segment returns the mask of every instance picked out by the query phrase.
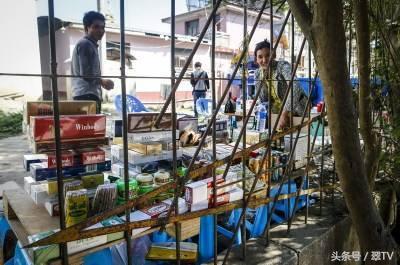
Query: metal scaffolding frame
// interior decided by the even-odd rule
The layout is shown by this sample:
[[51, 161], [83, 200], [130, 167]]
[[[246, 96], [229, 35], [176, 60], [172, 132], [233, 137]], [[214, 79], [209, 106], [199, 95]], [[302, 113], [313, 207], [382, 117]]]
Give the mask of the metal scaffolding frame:
[[[243, 33], [244, 45], [238, 61], [230, 78], [215, 78], [215, 36], [216, 14], [223, 0], [212, 0], [212, 11], [203, 28], [179, 76], [176, 79], [174, 66], [175, 54], [175, 0], [171, 0], [171, 77], [153, 77], [127, 76], [125, 72], [125, 45], [120, 46], [120, 76], [100, 76], [104, 77], [118, 77], [121, 81], [123, 133], [123, 153], [125, 192], [125, 204], [116, 207], [109, 211], [89, 218], [84, 222], [66, 228], [64, 212], [64, 194], [59, 192], [60, 218], [60, 231], [50, 236], [35, 242], [25, 247], [53, 244], [61, 244], [61, 257], [63, 264], [68, 264], [67, 242], [120, 231], [124, 232], [128, 256], [128, 263], [132, 265], [132, 254], [130, 250], [132, 235], [131, 229], [150, 226], [163, 228], [170, 223], [175, 223], [176, 252], [177, 261], [180, 265], [180, 222], [202, 216], [213, 215], [214, 263], [217, 263], [217, 214], [235, 209], [242, 208], [238, 224], [234, 228], [233, 232], [235, 236], [242, 226], [242, 257], [246, 259], [246, 240], [245, 217], [247, 208], [268, 204], [267, 224], [263, 234], [266, 244], [269, 244], [271, 218], [278, 200], [288, 199], [289, 208], [288, 232], [297, 211], [290, 212], [290, 198], [295, 198], [294, 210], [300, 197], [305, 194], [307, 198], [305, 218], [307, 224], [309, 202], [308, 198], [311, 193], [320, 192], [320, 201], [322, 202], [324, 191], [332, 190], [332, 195], [337, 184], [334, 177], [331, 184], [325, 186], [324, 179], [324, 124], [325, 110], [319, 115], [312, 118], [310, 113], [311, 107], [311, 97], [308, 97], [307, 106], [302, 116], [300, 125], [294, 125], [291, 116], [290, 128], [282, 132], [277, 131], [278, 121], [282, 114], [284, 106], [290, 95], [291, 107], [293, 111], [293, 85], [297, 69], [307, 40], [303, 39], [296, 61], [294, 61], [294, 30], [295, 22], [290, 10], [288, 10], [282, 27], [277, 38], [273, 38], [273, 2], [264, 0], [250, 33], [247, 32], [247, 0], [243, 0]], [[161, 110], [154, 125], [157, 127], [170, 104], [172, 123], [172, 139], [176, 139], [176, 101], [175, 94], [189, 66], [211, 23], [212, 27], [211, 59], [212, 115], [193, 157], [184, 176], [179, 178], [177, 174], [177, 142], [173, 141], [173, 176], [175, 180], [137, 198], [129, 201], [128, 146], [128, 139], [126, 95], [126, 78], [168, 78], [171, 82], [171, 92]], [[224, 102], [240, 66], [244, 67], [249, 49], [249, 43], [269, 2], [271, 54], [267, 64], [267, 69], [272, 72], [271, 64], [280, 40], [290, 17], [292, 28], [292, 75], [280, 109], [275, 124], [272, 124], [271, 115], [268, 115], [268, 139], [262, 141], [249, 147], [246, 146], [246, 128], [261, 92], [261, 86], [256, 90], [255, 99], [247, 112], [246, 100], [243, 101], [243, 124], [231, 155], [223, 159], [216, 159], [216, 117]], [[243, 173], [240, 181], [244, 186], [247, 179], [245, 165], [250, 152], [260, 148], [265, 148], [259, 169], [256, 174], [250, 190], [241, 201], [217, 206], [217, 190], [226, 186], [217, 186], [215, 169], [222, 165], [226, 165], [223, 175], [224, 179], [233, 161], [238, 159], [242, 161]], [[57, 70], [54, 19], [54, 0], [48, 0], [48, 9], [49, 37], [51, 61], [51, 74], [26, 74], [0, 73], [0, 75], [17, 76], [46, 77], [51, 79], [53, 97], [57, 170], [58, 191], [62, 191], [61, 144], [57, 79], [64, 77], [82, 77], [70, 75], [58, 75]], [[214, 204], [212, 208], [195, 212], [179, 214], [178, 199], [186, 182], [207, 172], [212, 172]], [[260, 176], [271, 171], [271, 155], [272, 143], [286, 135], [290, 135], [291, 142], [288, 162], [285, 166], [284, 174], [280, 180], [277, 194], [271, 198], [271, 178], [269, 178], [264, 198], [254, 199], [252, 195]], [[132, 208], [171, 188], [175, 188], [173, 203], [174, 207], [170, 207], [166, 217], [160, 219], [131, 222], [130, 213]], [[301, 129], [308, 126], [307, 145], [307, 163], [305, 167], [306, 175], [301, 178], [301, 184], [294, 193], [280, 194], [285, 181], [291, 180], [294, 167], [294, 153], [299, 137]], [[316, 134], [311, 142], [310, 127], [314, 121], [318, 121], [316, 132], [322, 125], [322, 145], [320, 171], [320, 188], [309, 188], [309, 177], [310, 163], [316, 139]], [[210, 130], [212, 135], [212, 163], [202, 168], [193, 169], [194, 164]], [[111, 216], [125, 212], [127, 222], [123, 224], [88, 230], [84, 229]], [[308, 46], [308, 70], [309, 96], [316, 87], [317, 72], [312, 79], [311, 66], [311, 51]], [[125, 0], [120, 0], [120, 26], [121, 36], [120, 43], [125, 43]], [[215, 80], [229, 80], [218, 103], [215, 88]], [[242, 98], [247, 99], [247, 80], [246, 71], [242, 70]], [[233, 244], [234, 235], [230, 241], [223, 263], [225, 264]], [[268, 85], [269, 102], [271, 102], [271, 85]], [[268, 113], [272, 113], [271, 104], [268, 105]], [[269, 84], [274, 80], [269, 74]], [[241, 142], [243, 150], [237, 151]], [[278, 5], [280, 9], [286, 1]], [[263, 169], [265, 164], [268, 165], [267, 170]], [[304, 181], [307, 188], [303, 189]]]

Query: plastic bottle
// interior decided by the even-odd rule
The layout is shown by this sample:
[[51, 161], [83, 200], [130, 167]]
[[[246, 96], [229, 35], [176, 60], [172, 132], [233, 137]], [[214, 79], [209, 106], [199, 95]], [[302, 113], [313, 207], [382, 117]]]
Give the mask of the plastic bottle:
[[265, 132], [266, 122], [267, 114], [265, 106], [262, 103], [259, 107], [258, 112], [257, 119], [258, 117], [258, 131], [261, 132]]

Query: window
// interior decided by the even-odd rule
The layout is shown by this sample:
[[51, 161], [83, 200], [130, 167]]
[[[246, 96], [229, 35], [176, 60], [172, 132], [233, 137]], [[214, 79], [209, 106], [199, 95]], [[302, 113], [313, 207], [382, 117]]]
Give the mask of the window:
[[[116, 42], [112, 41], [114, 42], [106, 42], [106, 48], [107, 60], [118, 61], [120, 60], [120, 42]], [[128, 68], [132, 69], [132, 60], [136, 60], [135, 59], [133, 55], [131, 55], [131, 48], [130, 43], [125, 43], [125, 56], [126, 54], [125, 63], [127, 67], [128, 65]]]
[[[175, 51], [175, 63], [174, 65], [177, 76], [179, 76], [180, 71], [181, 71], [185, 64], [190, 54], [190, 50], [188, 49], [176, 48]], [[193, 59], [191, 63], [190, 63], [186, 72], [186, 76], [187, 75], [189, 74], [190, 77], [190, 73], [193, 69]]]
[[216, 24], [216, 31], [221, 31], [221, 18], [220, 14], [216, 14], [215, 18]]
[[193, 20], [185, 22], [185, 33], [186, 35], [195, 36], [199, 34], [199, 20], [197, 19], [195, 20]]
[[161, 98], [165, 100], [165, 98], [166, 100], [171, 92], [171, 85], [169, 84], [161, 84], [160, 90], [160, 94]]

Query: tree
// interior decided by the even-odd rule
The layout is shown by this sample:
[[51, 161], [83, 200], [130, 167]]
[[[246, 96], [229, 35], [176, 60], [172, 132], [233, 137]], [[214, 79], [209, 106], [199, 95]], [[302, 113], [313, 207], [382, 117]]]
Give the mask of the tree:
[[393, 251], [395, 247], [390, 234], [385, 228], [371, 194], [362, 157], [355, 110], [353, 103], [351, 86], [346, 61], [346, 41], [343, 23], [343, 4], [341, 0], [314, 0], [313, 10], [302, 0], [288, 0], [289, 5], [313, 52], [324, 88], [324, 94], [326, 103], [334, 155], [341, 186], [346, 203], [355, 229], [359, 239], [360, 246], [363, 251]]
[[364, 164], [368, 181], [371, 191], [373, 190], [375, 179], [377, 172], [379, 157], [379, 149], [377, 145], [377, 141], [373, 129], [371, 97], [370, 74], [370, 35], [368, 9], [368, 2], [365, 0], [353, 0], [353, 7], [355, 19], [357, 46], [359, 82], [359, 114], [360, 132], [364, 141]]

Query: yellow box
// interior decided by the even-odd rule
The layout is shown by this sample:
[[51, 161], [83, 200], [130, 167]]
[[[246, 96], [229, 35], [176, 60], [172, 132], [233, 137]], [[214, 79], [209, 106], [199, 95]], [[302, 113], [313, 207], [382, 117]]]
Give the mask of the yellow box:
[[[155, 143], [153, 143], [146, 144], [136, 143], [128, 143], [128, 149], [133, 151], [138, 152], [145, 155], [153, 155], [162, 153], [163, 147], [162, 143], [153, 142]], [[122, 145], [124, 143], [123, 142], [122, 138], [114, 138], [113, 141], [114, 144]]]
[[104, 177], [103, 173], [97, 173], [99, 174], [87, 175], [81, 177], [82, 183], [84, 188], [89, 189], [95, 189], [100, 185], [104, 184]]

